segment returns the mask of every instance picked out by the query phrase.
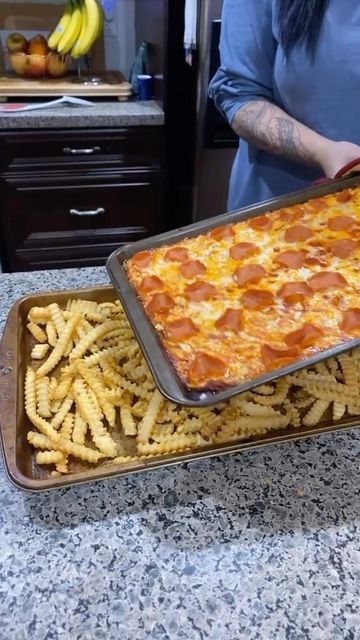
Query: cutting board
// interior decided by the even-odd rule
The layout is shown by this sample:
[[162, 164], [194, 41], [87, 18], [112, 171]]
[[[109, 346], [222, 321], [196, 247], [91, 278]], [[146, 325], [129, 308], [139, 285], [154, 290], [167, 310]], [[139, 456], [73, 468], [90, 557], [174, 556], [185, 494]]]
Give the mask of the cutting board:
[[91, 83], [84, 84], [77, 82], [77, 75], [69, 73], [65, 77], [58, 79], [45, 78], [43, 79], [31, 79], [23, 78], [11, 73], [7, 73], [0, 75], [0, 99], [3, 100], [7, 98], [19, 96], [26, 97], [52, 97], [68, 95], [79, 97], [115, 97], [121, 100], [128, 98], [132, 95], [131, 85], [119, 71], [106, 71], [92, 74], [92, 76], [97, 78], [101, 81], [95, 84]]

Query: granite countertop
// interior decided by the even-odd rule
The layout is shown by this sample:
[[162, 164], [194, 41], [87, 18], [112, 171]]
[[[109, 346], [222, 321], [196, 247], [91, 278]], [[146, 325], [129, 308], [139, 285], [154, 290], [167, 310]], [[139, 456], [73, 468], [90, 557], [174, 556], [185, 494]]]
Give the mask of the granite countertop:
[[35, 110], [26, 112], [0, 113], [0, 129], [10, 129], [29, 128], [33, 129], [44, 128], [80, 128], [103, 127], [113, 127], [151, 125], [159, 126], [164, 124], [164, 113], [161, 107], [154, 101], [137, 101], [131, 100], [122, 102], [112, 101], [94, 102], [94, 106], [89, 107], [69, 106], [64, 106]]
[[[360, 431], [354, 430], [176, 466], [171, 468], [39, 494], [25, 493], [12, 486], [0, 468], [1, 567], [0, 638], [8, 640], [181, 640], [355, 640], [360, 637], [360, 616], [358, 608], [360, 592]], [[109, 282], [104, 268], [0, 275], [0, 333], [11, 303], [24, 294], [40, 290], [92, 285]]]

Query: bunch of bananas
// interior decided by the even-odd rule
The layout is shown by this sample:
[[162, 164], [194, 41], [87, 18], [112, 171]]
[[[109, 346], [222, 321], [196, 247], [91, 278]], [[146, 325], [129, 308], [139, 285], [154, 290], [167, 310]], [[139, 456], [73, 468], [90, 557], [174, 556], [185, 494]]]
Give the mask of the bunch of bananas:
[[103, 28], [104, 19], [102, 7], [97, 0], [68, 0], [64, 13], [56, 27], [50, 35], [48, 39], [48, 45], [50, 49], [55, 49], [61, 54], [69, 53], [75, 59], [82, 55], [86, 54], [101, 33]]

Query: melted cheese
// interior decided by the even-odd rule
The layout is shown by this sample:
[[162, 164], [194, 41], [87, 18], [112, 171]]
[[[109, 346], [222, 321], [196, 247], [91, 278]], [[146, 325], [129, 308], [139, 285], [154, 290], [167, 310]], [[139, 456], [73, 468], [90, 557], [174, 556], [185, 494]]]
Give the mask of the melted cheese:
[[[310, 337], [311, 345], [295, 345], [296, 359], [305, 357], [360, 335], [360, 327], [352, 327], [347, 334], [344, 328], [343, 318], [348, 310], [360, 307], [360, 188], [354, 188], [302, 204], [268, 213], [266, 226], [254, 224], [254, 218], [229, 225], [229, 232], [210, 232], [185, 239], [175, 245], [167, 245], [150, 250], [151, 258], [146, 265], [135, 256], [126, 263], [128, 275], [144, 306], [148, 306], [156, 292], [141, 286], [143, 279], [155, 275], [163, 284], [162, 292], [168, 293], [175, 304], [167, 310], [151, 311], [149, 315], [178, 374], [188, 387], [212, 388], [223, 384], [236, 384], [255, 378], [269, 368], [282, 365], [275, 359], [269, 364], [270, 355], [287, 349], [285, 338], [290, 333], [298, 331], [306, 324], [321, 329]], [[311, 277], [324, 271], [340, 275], [338, 286], [315, 290], [309, 296], [301, 297], [289, 302], [278, 294], [282, 286], [291, 282], [306, 282], [311, 287]], [[183, 341], [168, 340], [166, 336], [166, 323], [189, 317], [199, 331]], [[187, 278], [180, 272], [182, 262], [169, 259], [168, 249], [186, 249], [186, 260], [197, 260], [204, 265], [206, 272]], [[273, 304], [261, 309], [251, 309], [241, 303], [241, 296], [250, 289], [270, 292], [273, 296]], [[197, 302], [186, 297], [186, 287], [197, 282], [204, 282], [216, 288], [215, 296]], [[266, 272], [259, 280], [238, 285], [235, 271], [247, 265], [259, 265]], [[239, 331], [216, 326], [216, 322], [227, 310], [237, 309], [241, 311], [242, 322]], [[276, 259], [285, 252], [304, 252], [304, 263], [295, 268]], [[253, 243], [258, 250], [234, 259], [230, 254], [230, 248], [239, 243]], [[331, 251], [332, 244], [340, 240], [351, 240], [347, 257], [340, 258]], [[202, 378], [197, 380], [191, 377], [191, 371], [202, 371]], [[341, 216], [350, 216], [355, 223], [341, 223]], [[306, 228], [310, 232], [297, 231], [296, 227]], [[206, 362], [211, 364], [206, 378]], [[219, 361], [219, 375], [214, 371]], [[272, 348], [263, 350], [266, 345]]]

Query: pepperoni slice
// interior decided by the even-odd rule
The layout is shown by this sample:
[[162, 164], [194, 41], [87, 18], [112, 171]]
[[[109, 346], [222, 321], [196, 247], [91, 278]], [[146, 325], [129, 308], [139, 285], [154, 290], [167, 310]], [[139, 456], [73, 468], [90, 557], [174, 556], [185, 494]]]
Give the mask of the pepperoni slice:
[[299, 355], [299, 351], [297, 347], [291, 347], [285, 348], [281, 347], [274, 347], [264, 343], [261, 347], [261, 354], [262, 360], [264, 364], [267, 368], [271, 368], [280, 367], [290, 363], [294, 361]]
[[172, 247], [165, 253], [164, 258], [167, 260], [177, 262], [184, 262], [189, 259], [187, 258], [189, 257], [187, 248], [181, 247]]
[[175, 303], [169, 294], [165, 293], [155, 293], [151, 298], [149, 302], [146, 307], [147, 311], [151, 314], [159, 313], [167, 311], [173, 307]]
[[350, 332], [355, 329], [360, 329], [360, 308], [353, 308], [347, 310], [343, 312], [343, 317], [342, 321], [340, 325], [341, 329], [347, 332]]
[[302, 327], [298, 329], [287, 334], [284, 338], [285, 343], [290, 347], [298, 345], [303, 348], [305, 348], [313, 345], [319, 337], [323, 334], [322, 330], [310, 323], [305, 323]]
[[230, 248], [229, 252], [231, 257], [236, 260], [240, 259], [247, 256], [251, 255], [257, 252], [259, 248], [255, 244], [247, 242], [240, 242]]
[[248, 220], [248, 223], [251, 228], [255, 230], [267, 230], [271, 228], [273, 223], [271, 219], [266, 215], [262, 215], [254, 217]]
[[276, 262], [282, 266], [289, 268], [294, 269], [298, 268], [302, 266], [306, 258], [306, 253], [302, 251], [297, 251], [286, 251], [281, 253], [275, 258], [275, 262]]
[[330, 249], [332, 254], [337, 257], [342, 258], [346, 258], [354, 251], [358, 244], [354, 240], [348, 239], [340, 239], [342, 240], [337, 240], [332, 243]]
[[283, 220], [297, 220], [302, 218], [304, 214], [304, 210], [302, 205], [293, 205], [293, 206], [278, 211], [279, 214], [280, 212], [280, 218]]
[[346, 280], [340, 273], [336, 272], [332, 272], [322, 271], [324, 272], [319, 272], [310, 277], [307, 282], [310, 288], [315, 291], [326, 289], [334, 287], [346, 287], [348, 284]]
[[304, 205], [302, 204], [299, 204], [291, 206], [291, 211], [297, 216], [303, 215], [305, 210]]
[[245, 308], [256, 310], [259, 310], [272, 305], [274, 302], [274, 297], [271, 292], [266, 290], [248, 289], [241, 297], [241, 302]]
[[222, 225], [211, 230], [209, 233], [210, 236], [217, 240], [222, 240], [222, 239], [231, 237], [235, 235], [235, 232], [231, 225]]
[[328, 219], [327, 225], [330, 230], [335, 231], [341, 231], [346, 230], [350, 228], [356, 224], [356, 220], [353, 217], [344, 215], [339, 215], [341, 216], [336, 216]]
[[201, 281], [196, 282], [192, 283], [185, 288], [185, 297], [192, 301], [197, 302], [205, 301], [215, 297], [217, 294], [217, 290], [215, 286], [209, 283]]
[[145, 276], [142, 280], [139, 286], [139, 291], [142, 293], [149, 293], [149, 292], [163, 289], [164, 285], [161, 279], [156, 276], [152, 275], [150, 276]]
[[284, 237], [286, 242], [292, 242], [305, 241], [309, 239], [313, 235], [313, 231], [309, 228], [305, 226], [301, 225], [295, 225], [288, 228], [285, 233]]
[[279, 209], [277, 212], [280, 219], [286, 221], [290, 220], [293, 218], [292, 213], [290, 210], [284, 209]]
[[282, 286], [277, 293], [278, 296], [284, 299], [286, 303], [290, 304], [300, 302], [302, 302], [304, 298], [312, 296], [313, 292], [305, 281], [296, 281], [287, 283]]
[[228, 308], [218, 319], [215, 323], [216, 328], [221, 329], [228, 329], [237, 333], [241, 331], [243, 326], [243, 321], [242, 314], [241, 310]]
[[189, 368], [189, 378], [192, 383], [198, 383], [224, 376], [228, 367], [227, 363], [221, 358], [205, 352], [198, 352], [195, 356]]
[[167, 338], [175, 342], [185, 340], [197, 334], [199, 330], [191, 319], [187, 317], [184, 317], [168, 323], [165, 326], [165, 331]]
[[350, 191], [345, 189], [346, 190], [341, 191], [340, 193], [336, 194], [336, 198], [337, 202], [341, 203], [345, 203], [348, 202], [352, 199], [352, 195]]
[[132, 256], [131, 261], [135, 263], [138, 266], [142, 268], [142, 267], [146, 267], [149, 263], [151, 259], [151, 253], [149, 250], [145, 250], [135, 254]]
[[314, 256], [308, 256], [305, 261], [304, 264], [309, 266], [314, 265], [327, 266], [327, 264], [326, 260], [321, 258], [322, 257]]
[[202, 274], [206, 272], [206, 267], [201, 261], [197, 260], [191, 260], [182, 263], [180, 267], [180, 271], [182, 275], [186, 278], [190, 278]]
[[324, 248], [325, 241], [321, 238], [316, 238], [310, 241], [309, 241], [308, 245], [309, 245], [312, 247], [321, 248], [319, 249]]
[[255, 264], [247, 264], [239, 267], [235, 270], [233, 275], [235, 280], [239, 286], [243, 286], [248, 283], [256, 283], [260, 281], [266, 275], [266, 271], [261, 265]]
[[310, 201], [311, 206], [316, 210], [319, 211], [321, 211], [329, 207], [326, 201], [320, 198], [318, 198]]

